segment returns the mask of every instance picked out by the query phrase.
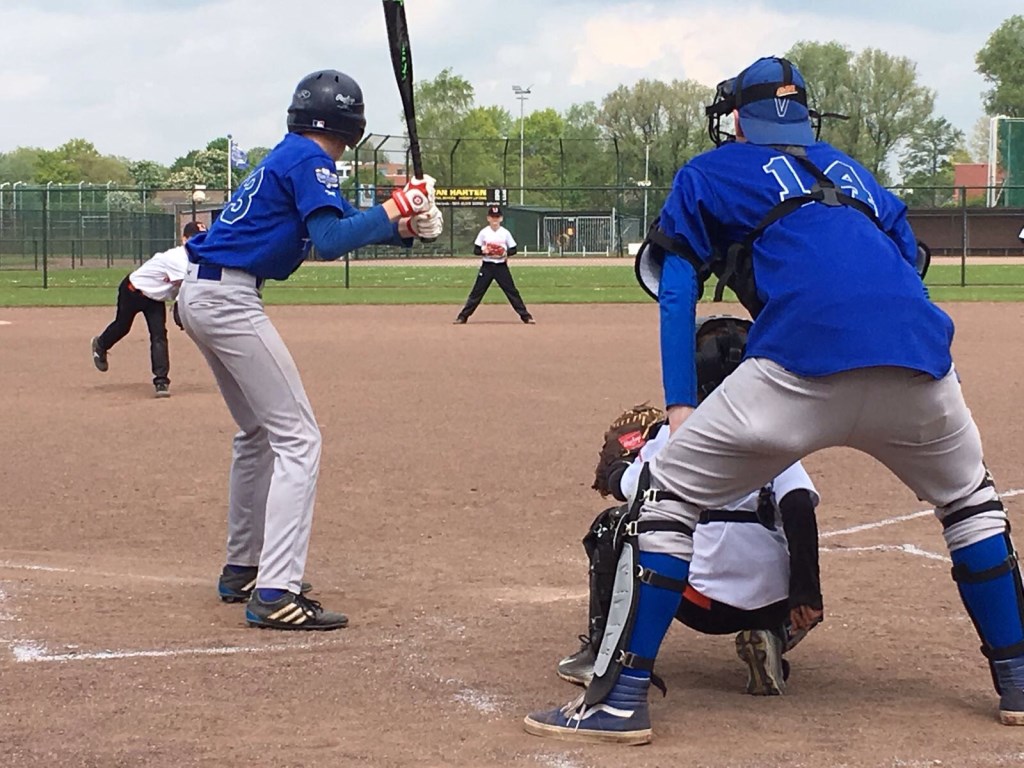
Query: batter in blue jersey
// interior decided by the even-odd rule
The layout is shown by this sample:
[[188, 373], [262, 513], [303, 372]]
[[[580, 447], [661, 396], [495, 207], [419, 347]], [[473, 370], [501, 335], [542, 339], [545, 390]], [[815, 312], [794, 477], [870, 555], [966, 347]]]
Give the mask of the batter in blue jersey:
[[[874, 456], [920, 497], [934, 504], [954, 566], [953, 577], [996, 680], [1001, 722], [1024, 726], [1024, 589], [1002, 504], [984, 464], [980, 434], [965, 403], [951, 359], [952, 321], [928, 299], [919, 267], [919, 249], [900, 202], [855, 161], [816, 137], [807, 105], [805, 83], [797, 68], [785, 59], [763, 58], [720, 86], [707, 112], [716, 148], [693, 159], [679, 171], [658, 221], [638, 257], [637, 276], [659, 303], [664, 389], [672, 437], [652, 463], [619, 533], [620, 551], [613, 602], [595, 664], [593, 680], [580, 700], [526, 717], [525, 728], [536, 735], [597, 742], [642, 743], [651, 739], [647, 694], [658, 649], [678, 607], [693, 551], [693, 530], [703, 510], [713, 510], [759, 487], [804, 456], [827, 447], [848, 446]], [[697, 406], [694, 355], [695, 308], [704, 280], [713, 273], [734, 290], [755, 321], [740, 367]], [[735, 137], [722, 134], [721, 119], [735, 118]]]
[[296, 87], [288, 113], [288, 134], [243, 183], [209, 231], [188, 242], [190, 267], [179, 298], [181, 322], [208, 362], [239, 431], [235, 436], [228, 502], [227, 558], [218, 583], [218, 593], [225, 602], [246, 602], [246, 619], [251, 626], [276, 629], [331, 630], [347, 626], [346, 615], [329, 611], [305, 596], [311, 585], [303, 581], [316, 492], [322, 437], [293, 359], [263, 308], [261, 289], [266, 279], [286, 280], [314, 248], [321, 259], [336, 259], [352, 250], [375, 243], [411, 244], [414, 237], [435, 238], [442, 232], [443, 219], [433, 201], [433, 178], [413, 179], [383, 204], [359, 213], [341, 195], [335, 164], [347, 148], [359, 143], [365, 128], [363, 95], [355, 81], [341, 72], [326, 69], [305, 77]]

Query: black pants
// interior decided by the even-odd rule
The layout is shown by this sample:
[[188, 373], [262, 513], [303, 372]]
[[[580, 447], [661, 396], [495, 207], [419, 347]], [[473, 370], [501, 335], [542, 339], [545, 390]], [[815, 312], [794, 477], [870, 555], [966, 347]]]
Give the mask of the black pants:
[[478, 275], [464, 307], [458, 315], [462, 318], [467, 318], [471, 316], [480, 303], [492, 282], [496, 281], [505, 294], [512, 307], [522, 319], [531, 317], [515, 284], [509, 268], [507, 262], [498, 263], [482, 262]]
[[153, 300], [131, 286], [128, 276], [119, 284], [115, 320], [98, 336], [99, 344], [104, 350], [108, 350], [129, 333], [137, 314], [142, 313], [145, 317], [149, 332], [153, 384], [168, 384], [169, 363], [168, 344], [166, 325], [166, 311], [164, 302]]
[[731, 634], [747, 629], [779, 630], [789, 615], [788, 600], [783, 600], [758, 609], [748, 610], [741, 609], [692, 593], [688, 589], [684, 594], [676, 614], [676, 619], [691, 628], [701, 633], [714, 635]]

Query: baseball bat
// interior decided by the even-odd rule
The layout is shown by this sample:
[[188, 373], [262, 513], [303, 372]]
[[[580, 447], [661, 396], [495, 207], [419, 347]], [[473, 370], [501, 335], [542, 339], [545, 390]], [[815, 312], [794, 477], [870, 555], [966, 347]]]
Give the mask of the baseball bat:
[[[406, 18], [404, 0], [383, 0], [383, 5], [390, 51], [393, 67], [401, 98], [406, 124], [414, 176], [422, 178], [423, 172], [421, 153], [418, 135], [413, 91], [414, 85], [411, 49]], [[421, 238], [422, 243], [434, 242], [435, 238]]]
[[410, 43], [406, 18], [404, 0], [383, 0], [384, 11], [390, 51], [393, 67], [401, 98], [406, 123], [413, 169], [415, 177], [423, 177], [421, 153], [416, 123], [416, 117], [413, 92], [413, 72]]

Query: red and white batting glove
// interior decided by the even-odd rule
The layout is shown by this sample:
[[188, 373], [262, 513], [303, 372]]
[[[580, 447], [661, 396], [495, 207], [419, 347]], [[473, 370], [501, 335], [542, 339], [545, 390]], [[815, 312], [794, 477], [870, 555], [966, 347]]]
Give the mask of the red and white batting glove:
[[431, 176], [425, 175], [421, 178], [414, 178], [408, 181], [401, 190], [396, 190], [392, 195], [392, 199], [395, 203], [400, 214], [403, 218], [426, 212], [434, 205], [436, 180]]
[[398, 226], [399, 233], [403, 238], [416, 237], [426, 240], [436, 239], [443, 232], [443, 215], [436, 205], [432, 205], [426, 212], [420, 213], [408, 218], [400, 219]]

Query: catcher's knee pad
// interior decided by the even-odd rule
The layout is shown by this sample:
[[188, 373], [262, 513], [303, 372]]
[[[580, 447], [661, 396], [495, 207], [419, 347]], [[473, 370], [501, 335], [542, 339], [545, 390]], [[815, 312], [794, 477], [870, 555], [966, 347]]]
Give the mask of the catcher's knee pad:
[[613, 688], [624, 667], [649, 671], [653, 669], [654, 659], [642, 658], [627, 650], [634, 627], [640, 585], [645, 584], [682, 593], [686, 582], [669, 578], [639, 564], [639, 537], [658, 533], [670, 533], [688, 538], [692, 552], [692, 528], [676, 520], [640, 520], [640, 514], [646, 498], [652, 498], [650, 491], [645, 491], [649, 484], [649, 469], [646, 464], [641, 473], [638, 493], [626, 513], [619, 518], [611, 541], [615, 558], [615, 565], [604, 627], [597, 644], [593, 678], [585, 694], [585, 701], [589, 706], [601, 702]]
[[639, 521], [639, 549], [645, 552], [667, 554], [689, 561], [693, 554], [693, 531], [698, 521], [699, 515], [695, 507], [687, 504], [678, 496], [670, 492], [656, 488], [650, 488], [644, 491], [638, 491], [635, 501], [640, 502]]
[[952, 552], [1008, 530], [1007, 516], [990, 475], [986, 472], [985, 478], [976, 490], [966, 496], [936, 510], [936, 515], [943, 526], [943, 533], [948, 549]]

